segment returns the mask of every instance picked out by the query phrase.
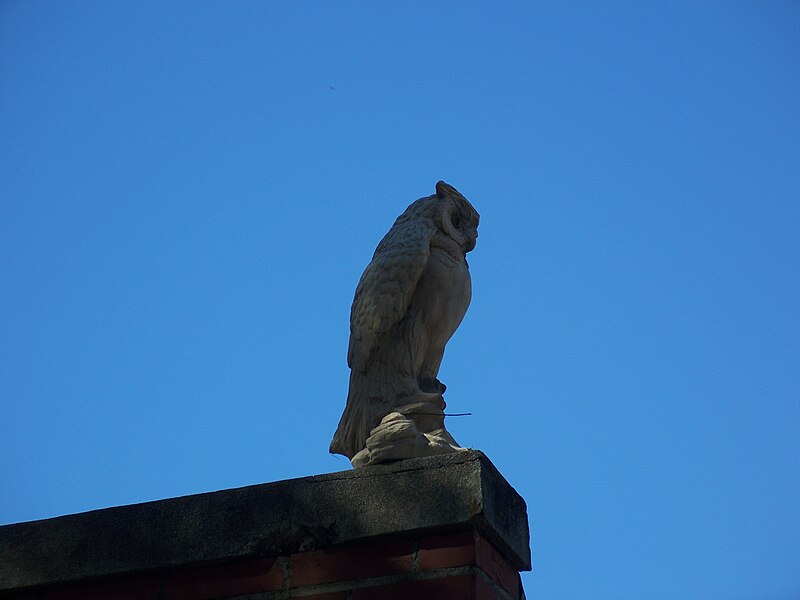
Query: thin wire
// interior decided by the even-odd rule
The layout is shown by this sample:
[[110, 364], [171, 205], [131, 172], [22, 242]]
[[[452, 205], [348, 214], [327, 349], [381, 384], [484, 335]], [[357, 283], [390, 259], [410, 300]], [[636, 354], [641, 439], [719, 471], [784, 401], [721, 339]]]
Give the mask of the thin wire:
[[465, 416], [472, 416], [472, 412], [464, 413], [427, 413], [417, 412], [415, 413], [410, 413], [404, 416], [411, 418], [417, 415], [426, 416], [450, 416], [454, 417]]

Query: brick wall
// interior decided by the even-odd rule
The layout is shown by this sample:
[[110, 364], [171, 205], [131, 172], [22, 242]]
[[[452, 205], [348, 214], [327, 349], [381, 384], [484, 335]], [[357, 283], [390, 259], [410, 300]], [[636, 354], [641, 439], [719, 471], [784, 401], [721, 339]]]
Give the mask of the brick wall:
[[518, 600], [523, 597], [518, 571], [530, 569], [529, 533], [525, 503], [481, 452], [468, 451], [340, 472], [105, 509], [41, 520], [0, 526], [0, 600], [275, 600], [289, 598], [314, 598], [318, 600], [426, 599]]
[[33, 591], [12, 593], [0, 597], [10, 600], [211, 600], [226, 598], [241, 600], [267, 600], [289, 598], [305, 598], [311, 600], [384, 600], [420, 598], [490, 600], [517, 600], [523, 597], [518, 572], [483, 538], [474, 529], [443, 535], [431, 535], [412, 540], [389, 540], [351, 546], [215, 565], [199, 566], [145, 574], [53, 586]]

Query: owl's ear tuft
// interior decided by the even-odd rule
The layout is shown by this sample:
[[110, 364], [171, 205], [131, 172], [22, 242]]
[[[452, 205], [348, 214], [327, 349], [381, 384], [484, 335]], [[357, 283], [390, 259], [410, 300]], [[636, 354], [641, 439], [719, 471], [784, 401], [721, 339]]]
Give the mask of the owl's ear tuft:
[[461, 196], [461, 194], [452, 186], [443, 181], [438, 181], [435, 187], [437, 197], [442, 198], [449, 196]]

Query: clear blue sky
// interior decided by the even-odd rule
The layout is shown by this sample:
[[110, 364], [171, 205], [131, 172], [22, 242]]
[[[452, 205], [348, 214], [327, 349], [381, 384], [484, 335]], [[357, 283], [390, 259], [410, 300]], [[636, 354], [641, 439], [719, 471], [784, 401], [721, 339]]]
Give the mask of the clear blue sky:
[[444, 178], [467, 196], [482, 215], [479, 244], [470, 258], [475, 296], [464, 322], [447, 348], [441, 374], [450, 409], [475, 415], [447, 420], [456, 440], [484, 451], [529, 503], [534, 571], [523, 576], [529, 599], [792, 599], [800, 597], [800, 5], [793, 2], [631, 3], [31, 2], [5, 0], [0, 8], [0, 522], [6, 523], [350, 468], [347, 460], [326, 453], [346, 396], [348, 316], [354, 288], [377, 243], [401, 210]]

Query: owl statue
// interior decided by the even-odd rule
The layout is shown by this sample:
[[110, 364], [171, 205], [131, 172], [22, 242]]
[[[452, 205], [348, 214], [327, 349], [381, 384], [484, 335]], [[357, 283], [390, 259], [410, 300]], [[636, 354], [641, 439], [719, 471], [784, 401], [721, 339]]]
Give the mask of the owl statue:
[[437, 377], [446, 344], [462, 321], [471, 299], [471, 281], [466, 254], [475, 248], [479, 215], [469, 202], [452, 186], [440, 180], [434, 195], [416, 200], [400, 216], [378, 245], [357, 286], [350, 316], [350, 337], [347, 359], [351, 371], [346, 406], [330, 446], [330, 452], [347, 456], [356, 468], [408, 458], [453, 452], [462, 450], [444, 427], [444, 386]]

